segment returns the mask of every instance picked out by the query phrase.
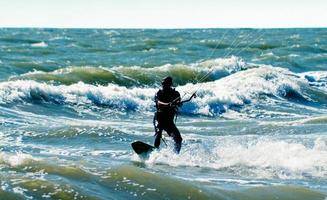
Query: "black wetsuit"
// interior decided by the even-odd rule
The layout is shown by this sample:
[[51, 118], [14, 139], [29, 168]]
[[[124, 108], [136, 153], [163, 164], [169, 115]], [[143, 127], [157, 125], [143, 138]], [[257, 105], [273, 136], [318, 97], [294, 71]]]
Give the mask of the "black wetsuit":
[[[162, 136], [162, 131], [165, 130], [168, 134], [169, 136], [173, 137], [175, 144], [175, 150], [178, 154], [181, 148], [182, 138], [179, 131], [176, 126], [174, 122], [174, 120], [176, 113], [177, 107], [176, 102], [180, 101], [180, 96], [179, 92], [171, 88], [163, 90], [159, 90], [156, 94], [155, 99], [157, 111], [155, 116], [158, 123], [156, 129], [156, 133], [154, 145], [157, 149], [160, 145], [160, 141]], [[157, 102], [160, 101], [166, 103], [173, 103], [173, 106], [161, 106], [160, 109]]]

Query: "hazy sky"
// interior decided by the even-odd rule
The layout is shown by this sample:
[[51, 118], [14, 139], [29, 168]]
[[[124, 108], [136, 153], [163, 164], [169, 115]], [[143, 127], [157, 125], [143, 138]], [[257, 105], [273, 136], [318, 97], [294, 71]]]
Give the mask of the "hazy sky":
[[0, 27], [82, 27], [115, 28], [192, 28], [215, 27], [327, 27], [327, 0], [0, 0]]

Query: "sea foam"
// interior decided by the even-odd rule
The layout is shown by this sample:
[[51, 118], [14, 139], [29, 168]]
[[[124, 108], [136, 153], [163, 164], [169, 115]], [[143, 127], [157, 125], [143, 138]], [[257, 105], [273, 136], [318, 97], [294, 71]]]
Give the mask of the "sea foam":
[[179, 155], [173, 153], [172, 148], [165, 148], [158, 151], [154, 151], [150, 156], [146, 163], [150, 165], [155, 164], [167, 164], [173, 166], [185, 166], [205, 168], [209, 168], [217, 170], [230, 170], [234, 173], [240, 176], [252, 176], [256, 178], [272, 178], [277, 177], [283, 179], [303, 178], [312, 176], [317, 177], [325, 177], [327, 174], [327, 142], [326, 137], [313, 139], [313, 146], [307, 145], [299, 141], [283, 140], [275, 138], [248, 136], [247, 138], [241, 137], [212, 137], [210, 140], [201, 138], [201, 142], [193, 143], [185, 136], [185, 142]]

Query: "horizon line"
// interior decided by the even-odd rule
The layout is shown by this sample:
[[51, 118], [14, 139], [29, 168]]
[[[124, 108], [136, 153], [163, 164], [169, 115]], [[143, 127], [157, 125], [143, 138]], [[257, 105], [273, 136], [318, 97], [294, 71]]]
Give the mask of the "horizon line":
[[233, 27], [204, 27], [113, 27], [107, 26], [99, 27], [93, 26], [95, 27], [89, 26], [91, 27], [75, 26], [77, 27], [69, 26], [1, 26], [0, 24], [0, 29], [16, 29], [14, 28], [21, 29], [27, 28], [46, 29], [136, 29], [157, 30], [171, 30], [176, 29], [174, 30], [181, 29], [231, 29], [323, 29], [327, 28], [327, 26], [293, 26], [287, 27], [283, 26], [279, 27], [250, 27], [245, 26]]

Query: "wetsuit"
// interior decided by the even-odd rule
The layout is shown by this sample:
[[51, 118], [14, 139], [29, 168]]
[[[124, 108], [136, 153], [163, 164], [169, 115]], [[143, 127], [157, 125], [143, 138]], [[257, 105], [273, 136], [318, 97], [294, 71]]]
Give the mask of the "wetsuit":
[[[154, 145], [157, 149], [160, 145], [160, 141], [162, 136], [162, 131], [165, 130], [169, 136], [173, 137], [174, 143], [175, 141], [175, 150], [178, 154], [181, 148], [182, 138], [179, 131], [176, 126], [174, 122], [175, 117], [178, 104], [179, 101], [180, 103], [180, 96], [179, 92], [174, 89], [170, 88], [164, 90], [162, 89], [157, 92], [155, 96], [156, 107], [157, 109], [156, 116], [155, 116], [158, 123], [156, 128], [156, 132]], [[158, 105], [158, 101], [165, 103], [172, 103], [172, 105], [170, 106], [160, 106]]]

